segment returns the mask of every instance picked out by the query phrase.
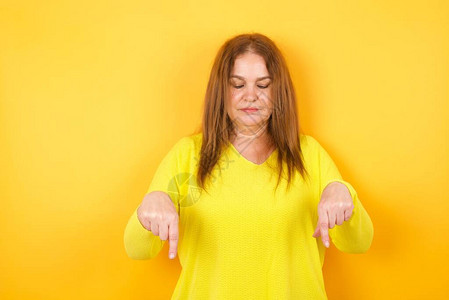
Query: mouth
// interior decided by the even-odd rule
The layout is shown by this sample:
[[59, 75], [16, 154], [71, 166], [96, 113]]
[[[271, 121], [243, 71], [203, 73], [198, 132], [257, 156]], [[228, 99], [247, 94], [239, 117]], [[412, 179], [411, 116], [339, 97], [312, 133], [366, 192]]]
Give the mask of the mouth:
[[240, 109], [243, 111], [249, 113], [257, 112], [259, 109], [255, 108], [243, 108], [245, 109]]

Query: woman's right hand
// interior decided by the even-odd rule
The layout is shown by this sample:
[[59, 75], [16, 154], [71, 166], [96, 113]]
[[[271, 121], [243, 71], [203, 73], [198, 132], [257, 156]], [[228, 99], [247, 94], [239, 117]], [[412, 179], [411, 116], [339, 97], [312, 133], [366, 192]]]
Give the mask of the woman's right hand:
[[153, 191], [153, 192], [146, 194], [142, 202], [137, 209], [137, 215], [139, 220], [143, 227], [152, 232], [154, 235], [159, 236], [161, 240], [169, 240], [169, 258], [174, 259], [176, 257], [179, 232], [178, 226], [179, 222], [179, 217], [176, 209], [170, 197], [165, 193], [161, 191]]

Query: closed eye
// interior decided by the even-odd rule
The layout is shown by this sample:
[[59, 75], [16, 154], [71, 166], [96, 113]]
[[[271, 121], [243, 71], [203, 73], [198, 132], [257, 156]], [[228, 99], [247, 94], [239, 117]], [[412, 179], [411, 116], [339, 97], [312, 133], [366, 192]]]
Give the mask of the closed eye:
[[[259, 86], [257, 87], [264, 89], [268, 88], [268, 85], [264, 86], [257, 85]], [[241, 86], [234, 86], [235, 88], [239, 89], [243, 87], [243, 85], [239, 85]]]

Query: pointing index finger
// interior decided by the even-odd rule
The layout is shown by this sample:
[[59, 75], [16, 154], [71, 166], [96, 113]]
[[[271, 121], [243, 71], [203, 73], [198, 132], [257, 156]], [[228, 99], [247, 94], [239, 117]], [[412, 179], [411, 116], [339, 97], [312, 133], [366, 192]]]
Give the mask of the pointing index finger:
[[170, 259], [174, 259], [176, 255], [177, 251], [178, 240], [179, 234], [178, 222], [175, 220], [173, 220], [169, 225], [169, 257]]
[[328, 215], [326, 211], [319, 210], [319, 229], [320, 231], [323, 244], [328, 248], [329, 248], [329, 237], [328, 233], [329, 221]]

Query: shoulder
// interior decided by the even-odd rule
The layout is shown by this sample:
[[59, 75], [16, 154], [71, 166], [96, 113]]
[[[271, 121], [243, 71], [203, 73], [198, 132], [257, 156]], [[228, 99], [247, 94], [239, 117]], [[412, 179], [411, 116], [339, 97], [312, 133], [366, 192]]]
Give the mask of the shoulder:
[[203, 135], [201, 131], [200, 133], [196, 133], [188, 136], [185, 138], [188, 138], [191, 144], [196, 148], [201, 147], [202, 139]]
[[197, 152], [200, 150], [202, 142], [202, 132], [198, 133], [197, 133], [186, 136], [182, 138], [186, 147], [189, 147], [189, 149], [195, 152]]
[[202, 133], [196, 133], [190, 135], [179, 138], [173, 146], [172, 149], [174, 151], [184, 155], [193, 154], [199, 152], [201, 145], [202, 137]]
[[300, 143], [301, 151], [305, 160], [314, 161], [323, 155], [323, 152], [325, 152], [325, 150], [319, 141], [315, 138], [310, 135], [301, 134], [300, 137]]
[[315, 150], [319, 144], [319, 143], [315, 138], [310, 135], [302, 134], [300, 134], [300, 143], [301, 151], [308, 152]]
[[301, 151], [307, 170], [311, 172], [312, 176], [317, 176], [317, 173], [320, 168], [320, 163], [322, 155], [322, 149], [323, 149], [318, 140], [310, 135], [304, 135], [306, 134], [300, 136], [300, 143]]

